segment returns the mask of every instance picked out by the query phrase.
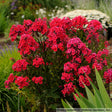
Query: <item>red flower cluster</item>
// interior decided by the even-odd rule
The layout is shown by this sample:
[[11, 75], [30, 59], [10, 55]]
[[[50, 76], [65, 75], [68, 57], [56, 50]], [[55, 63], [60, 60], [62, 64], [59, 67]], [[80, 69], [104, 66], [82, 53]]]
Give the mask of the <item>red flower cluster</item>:
[[36, 84], [42, 84], [43, 82], [43, 77], [39, 76], [40, 77], [35, 77], [35, 75], [32, 79], [32, 81]]
[[5, 88], [9, 88], [7, 89], [11, 88], [9, 87], [12, 82], [13, 84], [14, 78], [14, 77], [13, 73], [11, 73], [8, 78], [8, 80], [6, 80], [4, 84], [5, 84]]
[[25, 59], [22, 59], [17, 61], [12, 65], [12, 69], [15, 71], [19, 72], [23, 70], [26, 70], [27, 69], [28, 61], [27, 63]]
[[79, 29], [84, 30], [85, 29], [85, 25], [89, 24], [88, 23], [87, 19], [86, 18], [81, 16], [76, 16], [78, 17], [73, 18], [71, 22], [72, 22], [72, 25], [75, 32]]
[[[107, 66], [107, 62], [106, 58], [103, 57], [108, 56], [108, 50], [104, 49], [102, 50], [104, 51], [100, 51], [96, 54], [97, 53], [92, 53], [92, 51], [88, 48], [86, 46], [80, 39], [76, 37], [77, 38], [73, 38], [69, 40], [67, 44], [67, 48], [66, 53], [70, 59], [71, 59], [70, 61], [65, 63], [64, 66], [64, 73], [62, 73], [62, 75], [61, 79], [64, 80], [65, 80], [66, 83], [70, 83], [72, 80], [72, 83], [76, 83], [74, 81], [74, 79], [79, 78], [78, 80], [79, 82], [79, 86], [83, 88], [84, 88], [84, 83], [86, 86], [90, 86], [90, 84], [89, 80], [91, 80], [91, 79], [89, 75], [91, 74], [92, 69], [94, 69], [96, 66], [97, 70], [102, 70], [104, 66]], [[66, 92], [62, 92], [65, 91], [66, 90], [61, 91], [65, 97]], [[82, 66], [83, 63], [86, 63], [86, 66]], [[66, 85], [65, 83], [64, 87]], [[92, 68], [90, 67], [92, 66]]]
[[65, 80], [66, 82], [73, 81], [74, 80], [73, 75], [72, 73], [62, 73], [62, 75], [61, 80]]
[[16, 40], [17, 36], [21, 36], [22, 35], [25, 33], [25, 29], [23, 25], [13, 25], [10, 30], [9, 37], [11, 37], [11, 41], [12, 41]]
[[34, 65], [37, 69], [40, 65], [43, 65], [41, 64], [45, 65], [43, 58], [36, 57], [33, 61], [33, 67]]
[[88, 25], [86, 31], [88, 32], [86, 40], [87, 40], [90, 44], [92, 39], [93, 40], [95, 41], [95, 39], [98, 43], [99, 41], [99, 35], [98, 31], [101, 31], [102, 29], [102, 24], [97, 20], [91, 20]]
[[[54, 81], [55, 85], [59, 86], [57, 83], [59, 80], [62, 86], [65, 82], [64, 87], [61, 91], [64, 96], [69, 95], [73, 92], [74, 92], [74, 87], [75, 89], [77, 85], [80, 89], [84, 88], [84, 84], [87, 86], [91, 85], [90, 84], [89, 80], [94, 80], [94, 69], [96, 66], [97, 70], [103, 70], [106, 65], [107, 67], [107, 61], [105, 57], [109, 55], [108, 50], [107, 50], [103, 48], [99, 52], [99, 46], [94, 52], [93, 50], [90, 46], [94, 44], [94, 46], [96, 41], [98, 45], [99, 40], [99, 36], [101, 36], [101, 31], [104, 31], [100, 22], [96, 20], [87, 21], [85, 17], [79, 16], [72, 19], [68, 18], [64, 18], [62, 19], [55, 17], [57, 18], [52, 19], [49, 21], [46, 20], [46, 18], [40, 19], [40, 18], [35, 20], [34, 22], [30, 20], [24, 20], [24, 21], [23, 25], [13, 25], [10, 31], [10, 36], [12, 41], [17, 40], [18, 36], [20, 36], [20, 39], [18, 47], [19, 51], [22, 56], [22, 59], [13, 64], [12, 69], [15, 71], [20, 72], [27, 69], [27, 75], [31, 74], [30, 76], [26, 77], [24, 77], [20, 76], [16, 77], [15, 83], [20, 87], [18, 88], [22, 88], [29, 85], [29, 80], [31, 80], [36, 84], [42, 84], [43, 82], [43, 78], [46, 81], [53, 80], [55, 76], [57, 81]], [[10, 84], [15, 81], [12, 74], [5, 83], [5, 86], [8, 88]], [[104, 79], [105, 77], [107, 83], [110, 81], [109, 76], [110, 78], [111, 70], [109, 70], [104, 73]], [[37, 73], [36, 75], [40, 74], [41, 72], [43, 73], [43, 77], [37, 77], [33, 75]], [[49, 79], [45, 79], [49, 76], [44, 76], [46, 73], [50, 75]], [[57, 65], [57, 61], [59, 61], [61, 65]], [[107, 47], [108, 42], [105, 42], [105, 46]], [[58, 77], [57, 74], [56, 75], [53, 74], [58, 72]], [[83, 43], [81, 40], [82, 38], [84, 41]], [[59, 76], [60, 73], [61, 74], [62, 72], [62, 76]], [[36, 88], [39, 85], [35, 85]], [[27, 60], [29, 62], [26, 62], [26, 58]], [[55, 59], [56, 60], [56, 65], [55, 63]], [[41, 66], [41, 65], [45, 65], [46, 66]], [[60, 66], [64, 66], [64, 68], [62, 67]], [[37, 68], [37, 71], [33, 71], [36, 70]], [[30, 79], [27, 78], [29, 77]]]
[[106, 79], [106, 83], [110, 83], [112, 80], [112, 69], [108, 69], [108, 70], [104, 72], [104, 79]]
[[17, 84], [21, 90], [23, 87], [24, 87], [29, 85], [29, 81], [30, 82], [28, 77], [17, 76], [16, 81], [15, 79], [15, 84]]
[[40, 18], [39, 18], [35, 20], [29, 30], [32, 32], [32, 31], [36, 32], [40, 32], [41, 34], [45, 34], [48, 30], [46, 18], [43, 18], [43, 20]]
[[83, 88], [85, 87], [84, 84], [87, 86], [90, 86], [90, 84], [89, 80], [91, 80], [90, 77], [89, 78], [86, 74], [85, 77], [82, 75], [80, 75], [79, 78], [79, 86]]
[[64, 89], [61, 91], [65, 97], [65, 94], [69, 95], [74, 92], [74, 88], [76, 88], [75, 84], [74, 86], [72, 82], [69, 83], [64, 85]]
[[12, 72], [8, 78], [9, 79], [5, 81], [5, 88], [9, 88], [8, 89], [10, 88], [10, 84], [13, 83], [14, 83], [14, 79], [15, 80], [15, 84], [17, 84], [21, 90], [24, 86], [28, 86], [30, 81], [29, 82], [29, 78], [27, 77], [18, 76], [14, 76]]
[[49, 42], [53, 44], [51, 44], [51, 49], [56, 52], [59, 48], [60, 50], [63, 51], [64, 51], [64, 45], [67, 41], [68, 40], [68, 36], [67, 36], [65, 31], [62, 27], [58, 27], [54, 26], [55, 27], [51, 27], [49, 30], [48, 39], [49, 37]]
[[84, 74], [89, 75], [91, 72], [91, 70], [88, 64], [87, 66], [83, 66], [78, 69], [78, 74]]
[[21, 55], [23, 54], [23, 55], [27, 54], [31, 54], [31, 51], [36, 51], [37, 49], [38, 47], [39, 49], [39, 44], [35, 41], [33, 37], [28, 34], [23, 34], [21, 37], [20, 41], [19, 42], [18, 48]]

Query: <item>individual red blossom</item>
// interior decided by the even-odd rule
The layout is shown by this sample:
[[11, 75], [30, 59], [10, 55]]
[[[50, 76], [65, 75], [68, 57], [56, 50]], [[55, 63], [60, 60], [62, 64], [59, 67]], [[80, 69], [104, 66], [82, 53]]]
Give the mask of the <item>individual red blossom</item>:
[[24, 55], [26, 54], [30, 55], [28, 54], [31, 54], [31, 51], [36, 51], [37, 49], [38, 47], [39, 49], [39, 44], [35, 41], [33, 37], [28, 34], [23, 34], [25, 35], [22, 35], [20, 40], [19, 43], [18, 48], [21, 55], [24, 54]]
[[10, 88], [10, 82], [11, 81], [7, 80], [3, 83], [5, 84], [5, 88], [11, 89]]
[[99, 32], [97, 32], [102, 30], [102, 24], [97, 20], [91, 20], [88, 25], [86, 29], [88, 33], [87, 34], [87, 38], [86, 39], [90, 45], [91, 41], [92, 40], [93, 40], [97, 42], [99, 42]]
[[74, 65], [70, 62], [68, 62], [64, 64], [64, 71], [69, 72], [74, 68]]
[[55, 17], [57, 18], [54, 18], [51, 20], [50, 21], [49, 25], [50, 23], [50, 27], [55, 27], [55, 26], [59, 27], [61, 24], [62, 26], [61, 22], [61, 18]]
[[21, 89], [26, 86], [26, 88], [29, 84], [29, 78], [27, 77], [18, 76], [15, 81], [15, 85], [16, 83], [19, 87]]
[[12, 72], [8, 78], [8, 80], [12, 83], [14, 80], [14, 76]]
[[62, 73], [62, 75], [61, 80], [65, 80], [66, 82], [73, 81], [74, 80], [73, 75], [72, 73], [64, 73], [66, 72]]
[[104, 44], [106, 48], [110, 45], [109, 44], [108, 41], [105, 41]]
[[108, 56], [109, 52], [107, 49], [103, 49], [102, 51], [98, 51], [97, 55], [96, 59], [97, 58], [98, 61], [100, 59], [102, 55], [104, 55]]
[[89, 75], [91, 72], [91, 70], [88, 64], [87, 66], [83, 66], [78, 69], [78, 73], [80, 74], [84, 74]]
[[[76, 95], [78, 97], [80, 96], [76, 93], [75, 95], [73, 96], [75, 101], [77, 101], [76, 97], [75, 96]], [[81, 96], [84, 97], [83, 93], [80, 93]]]
[[48, 61], [47, 63], [46, 61], [46, 65], [49, 65]]
[[17, 61], [12, 65], [12, 69], [15, 71], [19, 72], [23, 70], [26, 70], [27, 69], [28, 61], [27, 63], [25, 59], [22, 59]]
[[102, 24], [97, 20], [91, 20], [88, 25], [87, 28], [92, 29], [94, 29], [94, 31], [101, 30], [102, 28]]
[[40, 77], [35, 77], [35, 75], [32, 79], [32, 81], [36, 84], [42, 84], [43, 82], [43, 77], [39, 76]]
[[40, 18], [39, 18], [35, 20], [32, 25], [30, 29], [30, 31], [39, 32], [42, 34], [45, 34], [48, 30], [46, 18], [43, 18], [43, 20]]
[[55, 44], [53, 45], [52, 45], [51, 49], [56, 52], [58, 50], [58, 46]]
[[34, 23], [30, 20], [24, 20], [23, 25], [28, 27], [32, 25]]
[[81, 57], [78, 57], [74, 59], [76, 62], [81, 63]]
[[40, 65], [43, 65], [41, 64], [45, 65], [43, 58], [40, 58], [36, 57], [33, 61], [33, 67], [34, 65], [37, 69]]
[[102, 63], [103, 64], [106, 66], [108, 65], [107, 62], [106, 58], [105, 58]]
[[74, 88], [76, 88], [75, 84], [74, 86], [72, 82], [69, 83], [64, 85], [64, 89], [61, 91], [65, 98], [66, 93], [68, 95], [74, 92]]
[[84, 84], [87, 86], [90, 86], [90, 84], [89, 80], [91, 80], [89, 76], [85, 75], [85, 77], [82, 75], [80, 75], [79, 78], [79, 86], [83, 88], [85, 87]]
[[62, 43], [60, 43], [59, 42], [58, 47], [61, 51], [64, 51], [64, 48]]
[[103, 64], [102, 63], [98, 63], [97, 60], [93, 63], [92, 68], [95, 69], [95, 67], [98, 71], [103, 69]]
[[[58, 48], [61, 50], [64, 50], [62, 48], [65, 43], [66, 45], [68, 38], [68, 37], [65, 31], [62, 27], [58, 27], [54, 26], [55, 27], [51, 27], [49, 30], [49, 32], [47, 36], [48, 36], [48, 41], [52, 43], [51, 46], [51, 50], [53, 46], [53, 49], [55, 45], [56, 46], [58, 50]], [[59, 46], [58, 47], [58, 45], [59, 45]], [[61, 49], [60, 49], [60, 48], [61, 48]]]
[[112, 69], [111, 68], [109, 69], [108, 70], [104, 72], [104, 76], [103, 76], [106, 81], [106, 83], [110, 83], [112, 80]]
[[88, 23], [87, 19], [85, 17], [81, 16], [78, 16], [76, 17], [71, 20], [73, 28], [74, 30], [75, 28], [75, 31], [79, 29], [83, 30], [85, 25], [89, 24]]
[[71, 24], [71, 19], [67, 17], [62, 18], [62, 19], [57, 17], [55, 18], [53, 18], [50, 22], [50, 27], [56, 27], [54, 26], [58, 27], [62, 27], [64, 30], [68, 30], [71, 29], [72, 23]]
[[10, 84], [13, 83], [15, 77], [14, 77], [13, 73], [11, 73], [8, 78], [8, 80], [6, 80], [4, 84], [5, 84], [5, 88], [9, 88], [8, 89], [10, 88]]
[[92, 53], [92, 54], [85, 56], [85, 60], [89, 63], [93, 62], [96, 58], [97, 54], [96, 53]]
[[11, 41], [12, 41], [16, 40], [17, 36], [20, 36], [24, 34], [25, 33], [25, 29], [23, 25], [12, 25], [11, 29], [10, 30], [9, 37], [11, 37]]

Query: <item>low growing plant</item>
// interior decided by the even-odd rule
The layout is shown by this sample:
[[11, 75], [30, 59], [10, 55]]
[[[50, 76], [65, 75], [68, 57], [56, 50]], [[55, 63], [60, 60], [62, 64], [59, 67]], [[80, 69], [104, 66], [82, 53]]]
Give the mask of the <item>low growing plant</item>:
[[11, 112], [13, 112], [17, 111], [17, 102], [16, 104], [17, 100], [17, 92], [16, 92], [11, 89], [12, 90], [7, 90], [4, 85], [4, 81], [7, 79], [10, 72], [14, 72], [12, 70], [12, 66], [14, 62], [11, 61], [11, 59], [15, 60], [15, 61], [21, 58], [20, 54], [18, 53], [17, 48], [13, 45], [11, 49], [9, 46], [1, 47], [0, 50], [0, 111], [3, 112], [7, 111], [6, 104], [9, 105], [9, 106], [11, 110]]
[[[30, 20], [24, 20], [23, 25], [14, 25], [12, 26], [9, 34], [12, 41], [17, 41], [18, 45], [18, 50], [22, 58], [14, 63], [12, 66], [14, 73], [11, 73], [8, 78], [5, 82], [5, 88], [12, 88], [22, 94], [30, 97], [32, 99], [28, 99], [33, 105], [31, 109], [32, 112], [44, 110], [49, 111], [53, 111], [57, 107], [61, 107], [60, 97], [61, 98], [65, 97], [72, 101], [73, 96], [74, 88], [76, 88], [82, 92], [84, 91], [84, 83], [86, 86], [90, 86], [90, 80], [96, 82], [94, 73], [94, 68], [96, 67], [98, 71], [104, 73], [104, 71], [108, 69], [109, 65], [106, 58], [109, 56], [109, 51], [104, 47], [107, 47], [108, 43], [105, 39], [102, 34], [103, 28], [100, 22], [96, 20], [92, 20], [88, 22], [85, 17], [79, 16], [72, 19], [66, 18], [61, 19], [57, 17], [49, 21], [45, 18], [42, 19], [38, 18], [33, 22]], [[106, 79], [108, 77], [103, 77]], [[86, 77], [85, 75], [86, 72]]]

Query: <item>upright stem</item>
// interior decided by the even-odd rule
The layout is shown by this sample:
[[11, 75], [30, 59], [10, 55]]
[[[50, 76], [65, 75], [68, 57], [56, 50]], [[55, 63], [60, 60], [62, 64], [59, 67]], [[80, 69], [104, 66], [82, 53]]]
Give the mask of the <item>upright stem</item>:
[[20, 108], [19, 102], [20, 104], [19, 97], [19, 93], [18, 96], [18, 112], [20, 112], [19, 106]]

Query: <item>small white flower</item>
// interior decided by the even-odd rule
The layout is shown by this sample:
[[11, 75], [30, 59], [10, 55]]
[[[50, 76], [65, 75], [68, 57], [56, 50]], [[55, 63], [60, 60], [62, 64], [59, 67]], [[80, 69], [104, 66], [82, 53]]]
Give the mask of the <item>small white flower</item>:
[[11, 15], [14, 15], [14, 12], [11, 12]]
[[22, 15], [21, 18], [24, 18], [26, 16]]
[[36, 12], [37, 16], [39, 14], [37, 9]]

